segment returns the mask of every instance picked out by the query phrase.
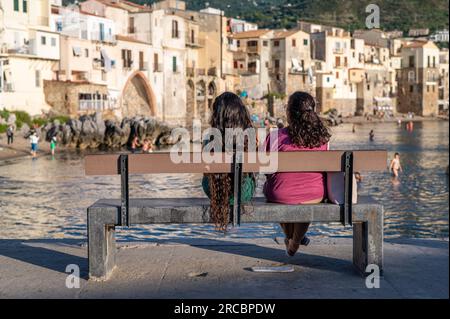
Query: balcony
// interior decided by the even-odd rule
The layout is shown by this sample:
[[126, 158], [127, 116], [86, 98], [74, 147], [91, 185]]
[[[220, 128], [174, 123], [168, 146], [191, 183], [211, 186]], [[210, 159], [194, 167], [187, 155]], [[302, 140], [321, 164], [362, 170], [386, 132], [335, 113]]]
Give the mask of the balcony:
[[191, 67], [187, 67], [186, 70], [186, 75], [189, 77], [194, 77], [195, 75], [195, 68]]
[[5, 93], [11, 92], [15, 92], [15, 88], [13, 83], [4, 83], [3, 87], [0, 87], [0, 92], [7, 92]]
[[333, 53], [336, 54], [342, 54], [344, 53], [344, 49], [340, 47], [334, 47], [333, 49]]
[[142, 71], [148, 71], [149, 69], [149, 63], [147, 62], [140, 62], [139, 65], [139, 70]]
[[197, 76], [205, 76], [206, 74], [206, 70], [203, 68], [199, 68], [197, 69], [196, 70]]
[[308, 73], [303, 67], [297, 68], [292, 67], [292, 68], [289, 69], [289, 73], [292, 74], [297, 74], [304, 75]]
[[259, 47], [257, 46], [247, 46], [247, 52], [250, 53], [259, 53]]
[[105, 110], [112, 109], [114, 108], [114, 104], [112, 101], [106, 100], [79, 100], [79, 111], [101, 111]]
[[271, 67], [267, 70], [269, 70], [269, 74], [272, 75], [277, 75], [282, 73], [282, 69], [279, 67]]
[[159, 72], [163, 72], [163, 64], [161, 63], [154, 63], [153, 66], [153, 71], [154, 73]]
[[91, 32], [90, 37], [91, 40], [94, 41], [112, 43], [116, 43], [116, 39], [115, 35], [100, 33], [102, 32]]
[[197, 48], [204, 47], [205, 45], [205, 41], [204, 39], [200, 39], [196, 37], [193, 37], [187, 34], [185, 38], [186, 46], [195, 47], [199, 47]]
[[210, 76], [217, 76], [217, 68], [215, 67], [211, 67], [213, 68], [209, 68], [207, 73], [209, 77]]

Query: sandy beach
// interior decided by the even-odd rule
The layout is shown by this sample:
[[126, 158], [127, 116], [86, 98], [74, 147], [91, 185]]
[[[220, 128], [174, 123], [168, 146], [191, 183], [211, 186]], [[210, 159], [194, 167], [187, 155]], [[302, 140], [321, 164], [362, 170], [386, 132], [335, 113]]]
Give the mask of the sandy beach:
[[[0, 134], [0, 161], [8, 160], [23, 157], [27, 157], [27, 156], [31, 157], [30, 148], [30, 143], [29, 139], [25, 139], [20, 133], [16, 133], [14, 137], [14, 141], [12, 145], [7, 145], [7, 139], [6, 134]], [[39, 147], [38, 156], [50, 154], [50, 145], [48, 142], [40, 140]]]

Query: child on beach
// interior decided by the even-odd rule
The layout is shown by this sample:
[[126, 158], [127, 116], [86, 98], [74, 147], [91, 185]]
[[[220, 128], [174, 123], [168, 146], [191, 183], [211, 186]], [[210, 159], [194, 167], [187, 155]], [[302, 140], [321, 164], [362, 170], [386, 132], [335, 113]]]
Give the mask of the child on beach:
[[145, 139], [143, 143], [142, 150], [143, 153], [152, 153], [153, 151], [152, 143], [151, 143], [149, 139]]
[[56, 140], [57, 142], [56, 136], [53, 136], [50, 143], [50, 148], [52, 156], [56, 155], [55, 154], [56, 144]]
[[[266, 150], [273, 152], [306, 151], [327, 151], [329, 148], [330, 133], [315, 111], [316, 104], [314, 98], [309, 94], [305, 92], [295, 92], [289, 99], [287, 109], [287, 122], [288, 126], [269, 135], [266, 141]], [[267, 176], [267, 180], [264, 186], [264, 194], [269, 202], [288, 204], [310, 204], [319, 203], [323, 201], [326, 195], [326, 187], [324, 174], [319, 172], [307, 173], [296, 173], [276, 173]], [[310, 241], [305, 235], [310, 224], [308, 223], [283, 223], [281, 226], [285, 235], [286, 253], [290, 256], [294, 256], [300, 245], [307, 245]], [[271, 145], [270, 140], [278, 138], [278, 142]]]
[[39, 137], [38, 137], [36, 132], [33, 132], [30, 137], [31, 150], [31, 154], [34, 158], [35, 157], [37, 156], [37, 152], [38, 148]]
[[403, 172], [402, 167], [400, 161], [400, 155], [399, 153], [395, 153], [394, 157], [391, 162], [390, 165], [390, 170], [395, 178], [396, 178], [399, 176], [399, 172]]

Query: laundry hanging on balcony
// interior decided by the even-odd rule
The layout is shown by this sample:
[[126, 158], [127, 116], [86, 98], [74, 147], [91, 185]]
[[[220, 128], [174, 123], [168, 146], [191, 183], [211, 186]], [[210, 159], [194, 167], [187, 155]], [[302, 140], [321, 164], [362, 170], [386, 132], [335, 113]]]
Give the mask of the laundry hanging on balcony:
[[105, 49], [103, 47], [101, 50], [102, 60], [103, 58], [104, 68], [105, 72], [110, 72], [112, 69], [112, 61], [107, 54]]

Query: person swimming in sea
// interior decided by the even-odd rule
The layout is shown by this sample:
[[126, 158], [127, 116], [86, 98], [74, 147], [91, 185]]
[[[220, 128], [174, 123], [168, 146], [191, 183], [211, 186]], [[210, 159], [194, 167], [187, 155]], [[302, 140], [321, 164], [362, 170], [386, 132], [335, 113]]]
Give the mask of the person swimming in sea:
[[391, 162], [390, 166], [390, 170], [395, 178], [398, 178], [399, 174], [399, 172], [403, 172], [403, 170], [400, 161], [400, 155], [399, 153], [395, 153], [394, 157]]

